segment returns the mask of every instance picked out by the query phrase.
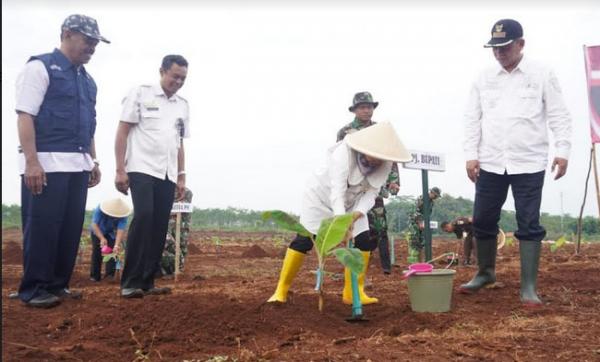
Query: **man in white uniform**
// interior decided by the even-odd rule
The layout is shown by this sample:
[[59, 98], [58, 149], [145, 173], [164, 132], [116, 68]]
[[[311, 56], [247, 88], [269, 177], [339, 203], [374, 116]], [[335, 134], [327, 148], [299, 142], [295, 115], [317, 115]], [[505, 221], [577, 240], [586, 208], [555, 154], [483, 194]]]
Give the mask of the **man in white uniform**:
[[[326, 166], [317, 170], [309, 180], [303, 198], [300, 222], [311, 233], [316, 234], [323, 219], [347, 213], [353, 213], [354, 219], [352, 233], [356, 247], [362, 251], [365, 264], [364, 270], [358, 277], [360, 299], [363, 304], [377, 303], [377, 298], [371, 298], [364, 293], [364, 282], [369, 260], [370, 252], [377, 247], [377, 242], [369, 237], [369, 226], [366, 214], [373, 206], [381, 187], [387, 180], [393, 162], [407, 162], [411, 158], [390, 123], [379, 123], [348, 135], [329, 150]], [[287, 250], [276, 291], [268, 301], [285, 303], [290, 286], [302, 264], [306, 253], [313, 248], [313, 244], [310, 238], [297, 235]], [[343, 300], [347, 305], [352, 303], [350, 272], [346, 267], [345, 274], [345, 285], [343, 293]]]
[[536, 288], [541, 242], [546, 233], [539, 221], [542, 190], [548, 159], [548, 127], [554, 135], [555, 155], [551, 170], [556, 172], [554, 179], [558, 179], [566, 173], [570, 148], [571, 117], [564, 104], [557, 79], [553, 72], [544, 66], [523, 56], [524, 43], [522, 26], [512, 18], [496, 21], [491, 31], [491, 40], [484, 46], [493, 48], [493, 53], [499, 64], [482, 72], [473, 85], [465, 117], [466, 121], [464, 150], [466, 155], [466, 168], [468, 176], [475, 184], [476, 190], [473, 218], [474, 234], [477, 244], [477, 253], [479, 270], [471, 281], [460, 288], [462, 293], [474, 293], [486, 285], [495, 282], [496, 239], [501, 210], [510, 186], [514, 197], [518, 227], [515, 236], [519, 239], [521, 267], [521, 301], [526, 306], [540, 306], [542, 302], [537, 295]]
[[125, 298], [136, 298], [148, 294], [166, 294], [170, 292], [170, 288], [157, 288], [154, 284], [154, 280], [164, 246], [170, 213], [174, 199], [182, 199], [185, 189], [185, 169], [183, 139], [189, 137], [189, 110], [187, 101], [175, 93], [184, 85], [187, 74], [188, 63], [181, 55], [167, 55], [163, 59], [160, 71], [160, 84], [152, 85], [144, 85], [134, 88], [123, 101], [123, 109], [116, 137], [115, 150], [117, 171], [115, 181], [116, 189], [125, 194], [131, 189], [134, 208], [134, 216], [129, 229], [124, 268], [121, 281], [121, 296]]

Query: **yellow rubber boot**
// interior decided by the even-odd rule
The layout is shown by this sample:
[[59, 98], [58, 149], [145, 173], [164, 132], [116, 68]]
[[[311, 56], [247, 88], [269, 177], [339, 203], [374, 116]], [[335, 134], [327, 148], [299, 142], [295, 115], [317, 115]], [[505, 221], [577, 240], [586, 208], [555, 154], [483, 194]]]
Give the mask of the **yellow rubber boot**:
[[[370, 257], [370, 252], [366, 252], [362, 252], [364, 263], [364, 267], [363, 272], [358, 275], [358, 279], [359, 295], [361, 302], [364, 305], [377, 303], [379, 299], [365, 295], [364, 288], [365, 276], [367, 271]], [[350, 269], [345, 268], [345, 283], [343, 291], [343, 302], [346, 304], [352, 304], [352, 297], [351, 274]]]
[[277, 288], [275, 292], [268, 300], [268, 302], [275, 302], [286, 303], [288, 291], [304, 260], [305, 254], [294, 250], [290, 248], [288, 248], [284, 259]]

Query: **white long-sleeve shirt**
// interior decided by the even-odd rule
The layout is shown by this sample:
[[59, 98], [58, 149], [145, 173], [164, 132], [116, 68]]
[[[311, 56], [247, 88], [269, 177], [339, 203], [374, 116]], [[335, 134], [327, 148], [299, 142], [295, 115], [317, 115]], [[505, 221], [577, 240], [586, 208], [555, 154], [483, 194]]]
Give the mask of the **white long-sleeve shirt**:
[[513, 71], [509, 73], [498, 64], [483, 71], [473, 84], [465, 116], [465, 130], [464, 151], [467, 160], [479, 160], [481, 169], [498, 174], [506, 172], [510, 174], [533, 173], [545, 170], [548, 162], [548, 128], [552, 131], [555, 142], [555, 156], [568, 160], [571, 144], [571, 117], [564, 103], [557, 78], [551, 70], [540, 64], [529, 60], [524, 57]]
[[303, 196], [300, 222], [309, 231], [316, 234], [322, 220], [337, 215], [341, 215], [349, 212], [358, 211], [365, 215], [354, 223], [353, 237], [369, 229], [366, 213], [373, 207], [376, 198], [382, 185], [386, 182], [392, 166], [392, 162], [385, 161], [372, 173], [366, 176], [361, 173], [357, 161], [357, 153], [348, 146], [345, 141], [341, 141], [329, 149], [326, 166], [319, 169], [310, 177]]

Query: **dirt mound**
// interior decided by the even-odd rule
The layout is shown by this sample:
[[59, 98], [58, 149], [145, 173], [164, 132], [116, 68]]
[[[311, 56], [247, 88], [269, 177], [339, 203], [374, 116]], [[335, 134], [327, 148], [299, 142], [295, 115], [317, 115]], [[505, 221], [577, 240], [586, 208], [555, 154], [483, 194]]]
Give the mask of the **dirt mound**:
[[259, 246], [258, 245], [254, 245], [251, 247], [243, 253], [242, 252], [242, 257], [249, 258], [260, 258], [269, 257], [270, 255], [263, 249]]
[[188, 253], [191, 254], [197, 254], [201, 253], [201, 251], [199, 247], [194, 244], [190, 243], [189, 245], [188, 243]]
[[3, 264], [15, 264], [19, 265], [23, 263], [22, 254], [22, 249], [20, 245], [16, 242], [9, 241], [11, 242], [7, 242], [2, 252], [2, 258]]

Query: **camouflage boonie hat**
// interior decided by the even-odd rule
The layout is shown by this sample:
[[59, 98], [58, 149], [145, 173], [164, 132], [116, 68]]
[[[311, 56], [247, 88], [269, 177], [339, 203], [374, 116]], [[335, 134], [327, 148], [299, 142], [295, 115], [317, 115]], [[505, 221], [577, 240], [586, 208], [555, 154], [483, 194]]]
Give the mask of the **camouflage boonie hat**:
[[110, 41], [100, 35], [98, 25], [96, 20], [88, 16], [83, 15], [79, 14], [75, 14], [67, 17], [64, 21], [61, 28], [63, 30], [69, 30], [76, 31], [85, 35], [91, 38], [102, 41], [106, 43], [110, 43]]
[[374, 102], [371, 93], [364, 91], [366, 92], [360, 92], [355, 94], [353, 100], [353, 104], [349, 108], [350, 113], [351, 112], [355, 112], [354, 111], [356, 107], [357, 106], [361, 104], [372, 104], [375, 109], [378, 105], [378, 102]]
[[434, 187], [430, 189], [430, 192], [434, 193], [436, 196], [437, 197], [441, 197], [441, 192], [440, 188], [436, 187]]

